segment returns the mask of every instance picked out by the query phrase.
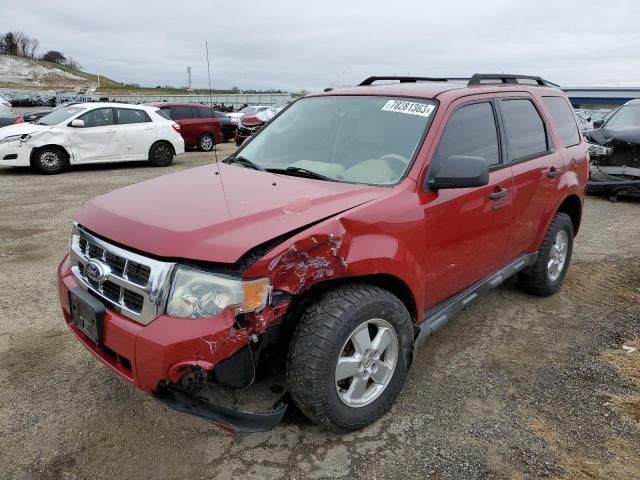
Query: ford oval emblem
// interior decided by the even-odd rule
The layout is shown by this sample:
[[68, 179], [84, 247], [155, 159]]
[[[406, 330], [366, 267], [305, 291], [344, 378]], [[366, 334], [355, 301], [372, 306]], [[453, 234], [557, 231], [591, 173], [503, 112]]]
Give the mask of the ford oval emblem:
[[91, 280], [98, 283], [102, 282], [107, 279], [107, 277], [110, 272], [110, 268], [106, 265], [96, 260], [90, 260], [86, 265], [84, 271], [86, 277]]

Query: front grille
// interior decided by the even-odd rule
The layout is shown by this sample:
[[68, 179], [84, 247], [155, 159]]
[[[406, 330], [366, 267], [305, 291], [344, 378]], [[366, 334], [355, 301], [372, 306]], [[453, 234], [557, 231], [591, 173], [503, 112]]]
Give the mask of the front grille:
[[[91, 234], [78, 225], [74, 225], [70, 254], [71, 270], [81, 286], [99, 298], [107, 301], [115, 310], [140, 323], [147, 324], [163, 312], [168, 294], [170, 275], [174, 267], [173, 263], [159, 261], [134, 253], [111, 244]], [[99, 277], [88, 278], [86, 266], [90, 262], [97, 263], [103, 275]]]

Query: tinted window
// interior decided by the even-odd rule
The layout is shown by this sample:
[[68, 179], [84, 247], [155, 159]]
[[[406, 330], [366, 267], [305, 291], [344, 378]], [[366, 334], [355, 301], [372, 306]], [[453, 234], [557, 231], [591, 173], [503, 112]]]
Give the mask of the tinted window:
[[631, 127], [636, 127], [640, 126], [640, 105], [624, 105], [613, 114], [606, 123], [606, 127], [612, 128]]
[[193, 113], [195, 118], [211, 118], [213, 117], [212, 110], [211, 108], [203, 107], [194, 107], [193, 109]]
[[[563, 97], [543, 97], [543, 100], [552, 118], [558, 132], [565, 146], [570, 146], [578, 144], [580, 140], [578, 129], [572, 109]], [[583, 119], [580, 120], [586, 123]]]
[[170, 115], [173, 120], [188, 119], [192, 118], [192, 114], [191, 107], [187, 106], [171, 106], [170, 109]]
[[490, 166], [500, 163], [498, 137], [493, 109], [490, 103], [485, 102], [464, 106], [455, 111], [448, 121], [439, 143], [434, 161], [435, 164], [439, 165], [452, 155], [477, 156], [485, 158]]
[[524, 99], [506, 100], [500, 102], [504, 121], [507, 139], [508, 157], [509, 161], [513, 161], [543, 153], [548, 150], [546, 134], [543, 121], [531, 101]]
[[117, 109], [118, 119], [118, 124], [127, 124], [142, 123], [146, 122], [150, 120], [144, 111], [140, 110], [128, 109]]
[[113, 108], [100, 108], [98, 109], [92, 110], [81, 116], [77, 118], [85, 122], [84, 128], [114, 125], [113, 112]]

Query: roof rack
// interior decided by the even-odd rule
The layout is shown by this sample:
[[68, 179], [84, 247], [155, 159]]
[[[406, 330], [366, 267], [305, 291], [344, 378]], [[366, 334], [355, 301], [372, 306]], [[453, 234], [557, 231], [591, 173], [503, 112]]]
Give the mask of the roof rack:
[[371, 76], [360, 83], [359, 86], [367, 86], [372, 84], [377, 81], [396, 80], [402, 83], [415, 83], [420, 81], [425, 82], [445, 82], [449, 79], [445, 78], [422, 77], [402, 76]]
[[[482, 85], [484, 80], [497, 80], [495, 83], [512, 84], [523, 84], [518, 80], [528, 80], [535, 81], [538, 86], [557, 86], [557, 85], [547, 81], [538, 76], [519, 75], [509, 74], [480, 74], [476, 73], [468, 80], [468, 86]], [[526, 85], [531, 85], [528, 83], [523, 83]]]

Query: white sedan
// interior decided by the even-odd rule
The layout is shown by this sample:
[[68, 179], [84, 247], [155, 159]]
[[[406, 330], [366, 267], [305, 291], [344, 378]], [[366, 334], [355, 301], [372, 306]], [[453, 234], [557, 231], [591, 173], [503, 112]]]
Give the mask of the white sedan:
[[236, 112], [227, 113], [226, 116], [230, 118], [232, 125], [238, 125], [241, 117], [242, 117], [246, 114], [251, 113], [256, 113], [260, 112], [265, 111], [271, 108], [271, 106], [265, 105], [256, 105], [252, 106], [248, 106]]
[[24, 123], [0, 128], [0, 166], [31, 166], [43, 173], [52, 174], [62, 172], [68, 165], [148, 160], [153, 166], [168, 166], [176, 155], [184, 154], [184, 143], [179, 126], [155, 107], [109, 103], [84, 103], [57, 109], [34, 123]]

